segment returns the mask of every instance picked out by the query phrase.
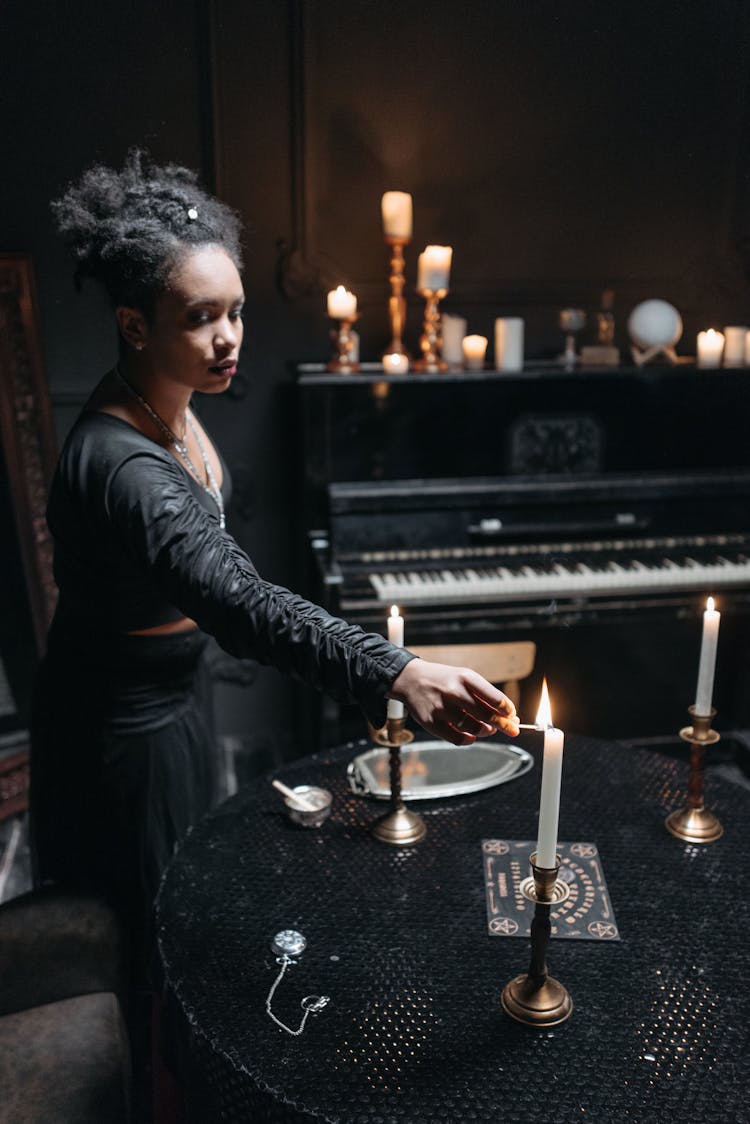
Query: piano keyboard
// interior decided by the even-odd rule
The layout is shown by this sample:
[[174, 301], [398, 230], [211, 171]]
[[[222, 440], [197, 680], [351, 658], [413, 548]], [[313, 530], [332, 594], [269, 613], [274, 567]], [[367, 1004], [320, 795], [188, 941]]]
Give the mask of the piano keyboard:
[[609, 595], [616, 594], [716, 590], [750, 583], [750, 557], [742, 553], [729, 553], [705, 559], [685, 555], [632, 558], [589, 558], [585, 561], [536, 559], [520, 565], [479, 566], [451, 569], [428, 568], [368, 574], [369, 580], [378, 600], [383, 603], [425, 605], [437, 602], [490, 600], [503, 601]]

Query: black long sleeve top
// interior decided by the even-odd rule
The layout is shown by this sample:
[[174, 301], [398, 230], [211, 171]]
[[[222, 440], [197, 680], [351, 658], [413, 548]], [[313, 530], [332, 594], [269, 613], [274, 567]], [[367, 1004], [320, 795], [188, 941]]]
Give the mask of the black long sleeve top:
[[55, 576], [60, 592], [59, 612], [82, 627], [129, 632], [188, 616], [230, 653], [268, 663], [343, 701], [358, 703], [374, 726], [385, 722], [385, 693], [412, 655], [377, 634], [364, 632], [284, 588], [265, 581], [233, 538], [220, 528], [215, 502], [170, 454], [125, 421], [102, 412], [84, 411], [66, 439], [51, 490], [47, 519], [55, 542]]

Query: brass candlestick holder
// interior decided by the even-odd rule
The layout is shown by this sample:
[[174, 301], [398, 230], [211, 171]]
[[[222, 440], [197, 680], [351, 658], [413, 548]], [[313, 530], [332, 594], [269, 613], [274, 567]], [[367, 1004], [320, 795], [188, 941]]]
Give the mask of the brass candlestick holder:
[[573, 1010], [573, 1003], [566, 988], [547, 973], [546, 955], [551, 935], [550, 911], [552, 906], [562, 904], [569, 895], [568, 885], [558, 880], [560, 860], [557, 856], [555, 868], [541, 868], [536, 866], [536, 851], [530, 858], [532, 876], [521, 882], [520, 889], [526, 899], [535, 903], [535, 910], [531, 925], [531, 959], [528, 972], [513, 979], [503, 989], [501, 1003], [506, 1013], [515, 1020], [531, 1027], [544, 1028], [561, 1024], [569, 1018]]
[[425, 299], [425, 307], [423, 332], [420, 338], [420, 347], [424, 357], [414, 363], [414, 370], [431, 373], [447, 371], [448, 366], [441, 356], [442, 343], [441, 322], [439, 307], [439, 302], [447, 295], [448, 289], [419, 290], [419, 295]]
[[328, 363], [326, 368], [329, 372], [348, 373], [359, 372], [360, 364], [353, 359], [354, 340], [352, 336], [352, 326], [359, 317], [355, 316], [350, 318], [343, 318], [337, 321], [338, 327], [331, 330], [331, 336], [336, 350], [334, 356]]
[[406, 301], [403, 295], [405, 276], [404, 246], [408, 244], [410, 239], [391, 236], [386, 236], [385, 240], [391, 247], [390, 270], [390, 280], [391, 294], [388, 304], [391, 334], [391, 341], [383, 356], [399, 356], [408, 364], [411, 358], [403, 343], [406, 321]]
[[379, 840], [393, 845], [404, 846], [419, 842], [426, 835], [426, 826], [421, 815], [408, 810], [404, 804], [401, 795], [401, 765], [400, 750], [401, 746], [410, 743], [414, 737], [413, 733], [405, 728], [406, 716], [398, 718], [388, 718], [385, 728], [373, 732], [374, 739], [378, 744], [389, 748], [389, 768], [391, 797], [390, 810], [373, 825], [372, 834]]
[[705, 747], [716, 743], [720, 737], [719, 733], [710, 727], [717, 710], [712, 709], [709, 715], [697, 715], [692, 704], [688, 709], [693, 724], [680, 729], [679, 736], [691, 745], [690, 769], [688, 785], [688, 802], [686, 807], [669, 815], [665, 822], [667, 829], [676, 837], [688, 842], [707, 843], [719, 839], [723, 834], [723, 827], [717, 817], [704, 807], [704, 767]]

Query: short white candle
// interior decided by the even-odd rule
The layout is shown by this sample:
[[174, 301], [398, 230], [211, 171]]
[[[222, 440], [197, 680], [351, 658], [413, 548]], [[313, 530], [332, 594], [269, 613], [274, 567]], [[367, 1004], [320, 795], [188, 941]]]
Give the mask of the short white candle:
[[697, 338], [697, 366], [701, 368], [718, 368], [721, 364], [722, 356], [725, 340], [723, 334], [712, 329], [705, 331], [699, 332]]
[[450, 365], [460, 365], [463, 360], [462, 340], [466, 334], [467, 322], [465, 318], [449, 314], [444, 312], [441, 317], [441, 329], [442, 341], [441, 354], [444, 361]]
[[725, 339], [723, 354], [723, 366], [737, 368], [745, 366], [745, 343], [748, 330], [746, 326], [726, 326], [723, 332]]
[[447, 291], [449, 286], [449, 278], [452, 259], [452, 247], [446, 246], [428, 245], [418, 258], [418, 269], [417, 288], [418, 292], [433, 291]]
[[713, 597], [709, 597], [703, 616], [703, 626], [695, 704], [694, 709], [696, 716], [707, 716], [711, 714], [713, 688], [717, 650], [720, 619], [720, 612], [715, 609]]
[[466, 335], [462, 342], [462, 346], [464, 361], [468, 370], [479, 370], [483, 369], [488, 342], [487, 337], [479, 335]]
[[413, 218], [412, 197], [409, 193], [398, 191], [390, 191], [383, 194], [381, 201], [381, 209], [384, 235], [391, 238], [407, 240], [411, 239]]
[[[391, 643], [402, 648], [404, 644], [404, 619], [399, 613], [398, 606], [393, 605], [387, 621], [388, 639]], [[390, 698], [387, 702], [387, 717], [395, 719], [404, 717], [404, 705], [401, 701]]]
[[500, 371], [519, 372], [523, 370], [524, 356], [524, 322], [522, 318], [513, 317], [495, 319], [495, 369]]
[[336, 289], [328, 292], [327, 297], [327, 308], [328, 316], [333, 319], [348, 320], [352, 319], [356, 313], [357, 307], [357, 299], [355, 295], [346, 289], [343, 285], [339, 285]]
[[383, 356], [382, 363], [385, 372], [391, 374], [404, 374], [408, 372], [409, 368], [409, 359], [406, 354], [390, 353]]
[[536, 725], [544, 727], [544, 744], [536, 864], [539, 868], [552, 869], [556, 865], [559, 810], [564, 740], [564, 732], [552, 726], [551, 712], [546, 678], [543, 683], [540, 705], [536, 718]]

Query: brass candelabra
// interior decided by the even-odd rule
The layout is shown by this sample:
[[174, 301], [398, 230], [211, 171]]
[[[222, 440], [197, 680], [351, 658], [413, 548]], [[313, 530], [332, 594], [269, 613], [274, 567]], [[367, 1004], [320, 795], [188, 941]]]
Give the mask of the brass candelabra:
[[536, 866], [536, 851], [530, 858], [532, 875], [520, 884], [521, 894], [536, 905], [531, 925], [531, 958], [528, 972], [513, 979], [503, 989], [501, 1001], [504, 1010], [512, 1018], [528, 1026], [542, 1028], [558, 1025], [566, 1021], [573, 1012], [573, 1004], [567, 989], [547, 972], [546, 956], [551, 934], [550, 910], [565, 901], [570, 893], [567, 884], [558, 880], [560, 860], [557, 856], [554, 868], [541, 868]]
[[721, 735], [710, 727], [717, 710], [712, 709], [709, 715], [696, 715], [694, 705], [687, 708], [693, 723], [681, 729], [678, 736], [691, 745], [691, 751], [687, 806], [670, 814], [665, 822], [667, 828], [676, 838], [695, 843], [706, 843], [715, 841], [723, 835], [723, 826], [715, 815], [706, 809], [704, 803], [704, 762], [706, 746], [717, 743]]
[[[388, 303], [391, 337], [391, 341], [383, 356], [398, 356], [402, 366], [408, 370], [410, 357], [403, 344], [406, 322], [406, 301], [403, 295], [405, 280], [405, 269], [404, 248], [411, 239], [386, 235], [385, 242], [391, 246], [390, 269], [390, 280], [391, 294]], [[392, 367], [396, 361], [390, 360]]]
[[413, 742], [414, 734], [405, 727], [406, 717], [390, 718], [381, 730], [373, 731], [373, 737], [377, 744], [388, 747], [389, 751], [390, 811], [375, 822], [372, 831], [373, 835], [379, 840], [393, 845], [404, 846], [419, 842], [426, 835], [426, 826], [422, 816], [406, 808], [401, 795], [401, 746]]
[[446, 371], [448, 367], [441, 355], [442, 345], [441, 319], [439, 308], [439, 302], [447, 295], [448, 289], [419, 290], [419, 295], [425, 299], [425, 306], [423, 332], [420, 338], [420, 346], [423, 358], [414, 363], [414, 370], [431, 373]]
[[360, 370], [360, 364], [353, 359], [354, 340], [352, 334], [352, 327], [358, 316], [347, 318], [342, 318], [336, 321], [338, 326], [331, 331], [331, 337], [334, 343], [335, 351], [334, 355], [327, 365], [327, 370], [331, 372], [344, 373], [352, 373]]

